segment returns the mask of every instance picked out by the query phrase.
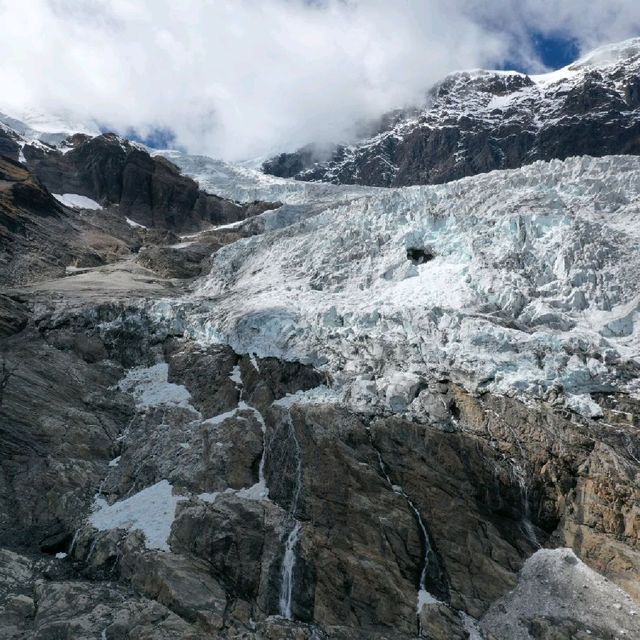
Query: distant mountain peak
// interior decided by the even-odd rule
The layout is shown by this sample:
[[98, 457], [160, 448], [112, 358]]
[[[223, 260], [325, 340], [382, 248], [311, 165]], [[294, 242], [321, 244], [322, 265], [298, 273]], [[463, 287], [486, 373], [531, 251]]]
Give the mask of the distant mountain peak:
[[476, 69], [451, 73], [433, 87], [423, 105], [382, 119], [382, 125], [374, 135], [352, 145], [338, 145], [329, 160], [318, 160], [309, 148], [292, 153], [282, 154], [264, 163], [264, 172], [281, 177], [293, 177], [299, 180], [378, 186], [398, 186], [441, 183], [497, 169], [511, 169], [539, 160], [562, 159], [576, 155], [640, 154], [640, 37], [601, 47], [561, 69], [543, 74], [528, 75], [520, 72]]

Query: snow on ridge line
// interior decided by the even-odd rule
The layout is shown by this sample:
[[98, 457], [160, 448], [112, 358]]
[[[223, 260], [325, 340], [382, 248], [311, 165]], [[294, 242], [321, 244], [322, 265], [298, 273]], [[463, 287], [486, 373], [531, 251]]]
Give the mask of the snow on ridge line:
[[[481, 175], [442, 185], [370, 191], [364, 198], [327, 200], [318, 214], [281, 229], [226, 246], [215, 257], [212, 272], [201, 280], [195, 295], [182, 303], [182, 321], [192, 334], [225, 341], [238, 351], [322, 364], [350, 389], [350, 397], [357, 403], [385, 402], [398, 411], [420, 409], [412, 393], [417, 377], [447, 373], [467, 387], [538, 398], [561, 385], [578, 411], [594, 412], [587, 393], [603, 389], [640, 389], [639, 381], [626, 377], [624, 361], [640, 351], [640, 332], [634, 314], [640, 313], [640, 258], [635, 251], [640, 231], [640, 158], [612, 156], [598, 159], [583, 157], [536, 163], [520, 169]], [[417, 248], [430, 257], [423, 262], [410, 261], [407, 250]]]
[[77, 194], [54, 194], [53, 195], [59, 202], [68, 207], [76, 209], [101, 210], [104, 208], [99, 203], [85, 196]]

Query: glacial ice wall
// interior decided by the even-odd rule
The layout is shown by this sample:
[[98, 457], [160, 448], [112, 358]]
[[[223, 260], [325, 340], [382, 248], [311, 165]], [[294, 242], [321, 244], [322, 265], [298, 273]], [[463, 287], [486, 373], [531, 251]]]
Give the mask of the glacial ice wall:
[[563, 394], [568, 404], [582, 413], [595, 414], [598, 410], [587, 394], [621, 388], [634, 392], [638, 389], [639, 356], [638, 315], [640, 307], [640, 159], [633, 157], [580, 157], [473, 177], [444, 185], [383, 190], [365, 189], [344, 199], [344, 188], [323, 185], [323, 202], [312, 215], [293, 218], [288, 226], [229, 245], [216, 254], [210, 274], [201, 281], [184, 311], [190, 331], [228, 341], [237, 351], [311, 361], [326, 368], [354, 404], [364, 407], [383, 403], [395, 411], [418, 410], [420, 384], [425, 379], [449, 378], [471, 389], [533, 397]]

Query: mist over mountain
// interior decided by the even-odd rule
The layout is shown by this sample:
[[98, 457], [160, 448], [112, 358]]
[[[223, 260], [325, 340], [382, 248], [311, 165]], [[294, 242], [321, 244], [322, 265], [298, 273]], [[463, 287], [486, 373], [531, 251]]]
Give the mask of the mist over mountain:
[[476, 68], [509, 68], [536, 74], [569, 62], [559, 51], [584, 53], [598, 46], [640, 34], [640, 21], [635, 0], [593, 0], [586, 9], [582, 1], [518, 0], [401, 0], [392, 4], [384, 0], [262, 0], [219, 0], [215, 2], [155, 0], [31, 0], [20, 3], [3, 2], [0, 6], [0, 54], [4, 62], [0, 71], [0, 111], [27, 121], [38, 114], [59, 114], [78, 123], [97, 123], [100, 129], [126, 135], [133, 129], [141, 139], [159, 130], [173, 131], [175, 148], [233, 161], [269, 157], [313, 143], [323, 145], [355, 142], [360, 124], [375, 120], [390, 110], [421, 104], [427, 91], [450, 72]]

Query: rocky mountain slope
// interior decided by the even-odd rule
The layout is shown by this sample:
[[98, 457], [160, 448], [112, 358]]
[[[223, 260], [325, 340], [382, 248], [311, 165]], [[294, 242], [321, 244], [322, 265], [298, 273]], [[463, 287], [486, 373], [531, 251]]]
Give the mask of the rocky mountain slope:
[[58, 147], [41, 142], [30, 129], [31, 138], [25, 138], [6, 124], [0, 127], [0, 270], [5, 284], [24, 283], [64, 275], [67, 269], [95, 267], [138, 254], [142, 247], [141, 261], [145, 266], [162, 265], [163, 275], [171, 275], [176, 268], [179, 274], [199, 275], [201, 261], [210, 255], [211, 250], [199, 251], [194, 246], [187, 256], [174, 256], [181, 265], [167, 266], [167, 256], [171, 251], [158, 245], [179, 244], [178, 234], [241, 221], [278, 205], [261, 202], [239, 203], [202, 191], [195, 181], [183, 175], [170, 161], [158, 156], [153, 157], [144, 149], [109, 133], [92, 137], [80, 133], [65, 139]]
[[[608, 640], [640, 637], [640, 364], [638, 223], [640, 194], [640, 158], [630, 155], [557, 159], [438, 185], [396, 189], [317, 183], [275, 177], [212, 159], [146, 150], [112, 135], [56, 136], [5, 124], [0, 140], [0, 216], [4, 286], [0, 294], [0, 636], [11, 640], [263, 638], [267, 639]], [[98, 230], [123, 249], [118, 254], [93, 240]]]
[[545, 75], [531, 76], [515, 72], [477, 70], [452, 74], [431, 90], [426, 106], [385, 116], [373, 137], [349, 146], [338, 146], [329, 159], [319, 159], [312, 146], [299, 152], [282, 154], [262, 165], [266, 173], [308, 181], [385, 186], [437, 184], [497, 169], [511, 169], [540, 160], [563, 159], [575, 155], [640, 154], [640, 38], [599, 49], [565, 68]]

